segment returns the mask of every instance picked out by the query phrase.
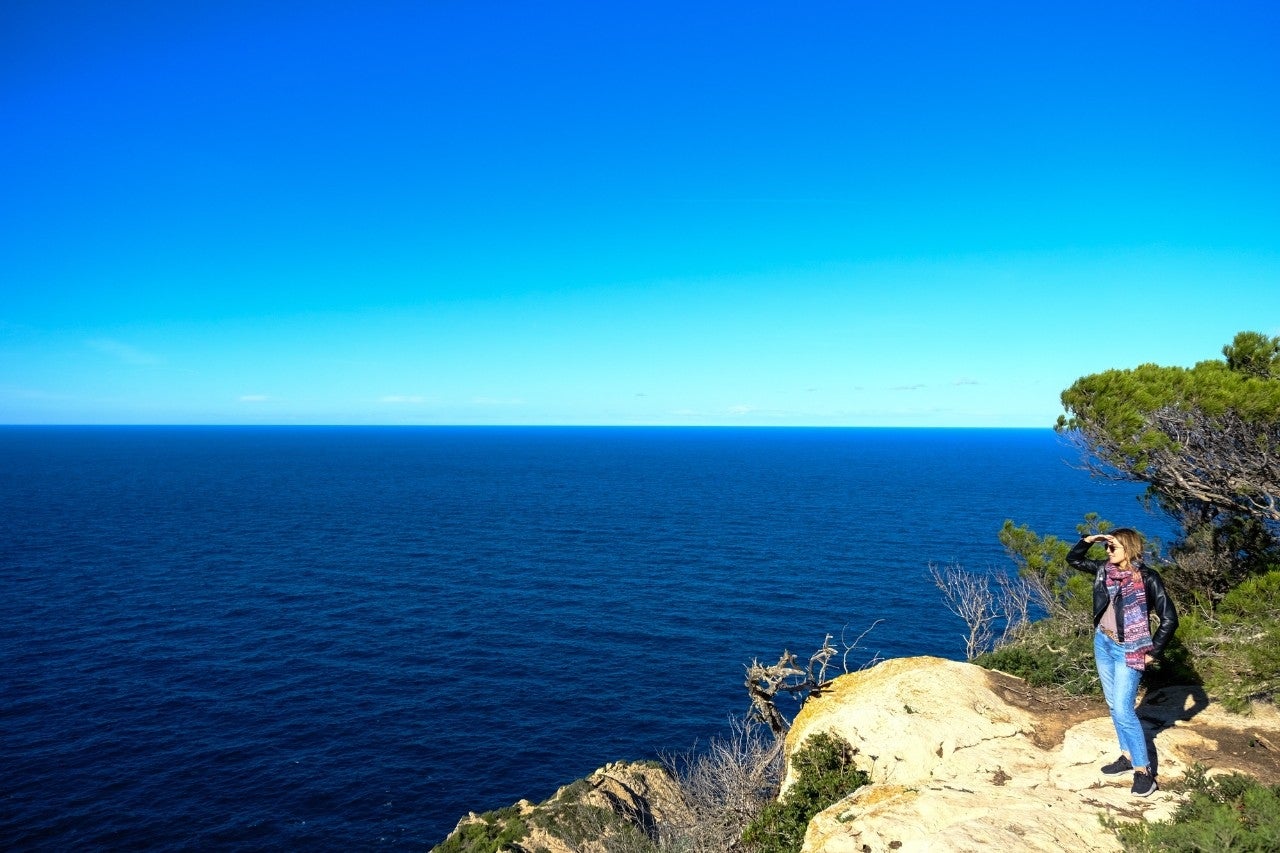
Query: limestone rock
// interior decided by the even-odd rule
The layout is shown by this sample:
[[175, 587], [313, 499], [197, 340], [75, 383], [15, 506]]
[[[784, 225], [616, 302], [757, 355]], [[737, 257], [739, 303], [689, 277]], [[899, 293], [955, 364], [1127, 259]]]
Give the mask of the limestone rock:
[[[904, 658], [888, 660], [870, 669], [841, 676], [819, 694], [811, 695], [800, 711], [787, 737], [788, 754], [793, 754], [813, 732], [826, 731], [837, 733], [857, 748], [856, 764], [875, 780], [907, 786], [930, 779], [936, 767], [968, 763], [973, 748], [986, 743], [997, 749], [1004, 739], [1034, 731], [1032, 715], [1005, 702], [990, 689], [984, 669], [938, 658]], [[781, 787], [784, 793], [793, 781], [788, 773]]]
[[[1102, 814], [1120, 820], [1168, 820], [1179, 801], [1168, 789], [1141, 800], [1129, 794], [1130, 777], [1104, 778], [1097, 769], [1119, 753], [1108, 711], [1102, 701], [1034, 690], [1015, 677], [940, 658], [891, 659], [867, 670], [842, 676], [806, 701], [786, 738], [789, 755], [817, 732], [829, 731], [849, 741], [857, 751], [856, 761], [873, 781], [814, 817], [809, 826], [802, 853], [877, 853], [885, 851], [1119, 850], [1118, 841], [1098, 821]], [[446, 841], [450, 848], [569, 853], [603, 853], [608, 849], [629, 849], [628, 832], [654, 838], [659, 827], [688, 825], [690, 819], [676, 781], [659, 765], [611, 763], [538, 805], [523, 800], [504, 810], [465, 817]], [[1280, 784], [1280, 713], [1274, 705], [1257, 704], [1250, 715], [1230, 714], [1212, 703], [1199, 688], [1165, 688], [1143, 696], [1137, 711], [1153, 741], [1158, 778], [1163, 784], [1178, 779], [1194, 762], [1206, 765], [1212, 773], [1243, 772], [1267, 784]]]
[[[1119, 753], [1106, 707], [1096, 700], [1080, 700], [1068, 708], [1040, 699], [1020, 680], [968, 664], [928, 657], [889, 660], [863, 672], [845, 675], [806, 702], [787, 737], [791, 754], [816, 732], [827, 731], [847, 739], [858, 751], [857, 762], [873, 782], [818, 815], [810, 824], [803, 853], [871, 853], [875, 851], [1104, 850], [1120, 850], [1117, 840], [1099, 824], [1101, 813], [1123, 820], [1168, 820], [1178, 801], [1163, 790], [1146, 799], [1131, 797], [1129, 776], [1107, 779], [1097, 769]], [[1146, 695], [1138, 712], [1154, 741], [1158, 779], [1178, 779], [1195, 760], [1222, 772], [1240, 771], [1274, 781], [1277, 754], [1261, 744], [1280, 743], [1280, 715], [1273, 706], [1258, 706], [1250, 717], [1229, 714], [1208, 703], [1201, 690], [1177, 687]]]
[[683, 802], [677, 782], [665, 768], [649, 763], [616, 762], [606, 765], [584, 778], [561, 788], [549, 799], [537, 805], [522, 799], [509, 808], [483, 814], [471, 813], [461, 821], [441, 846], [454, 842], [461, 850], [469, 849], [464, 840], [468, 837], [509, 838], [504, 850], [558, 853], [604, 853], [610, 840], [626, 832], [653, 838], [659, 824], [685, 819]]

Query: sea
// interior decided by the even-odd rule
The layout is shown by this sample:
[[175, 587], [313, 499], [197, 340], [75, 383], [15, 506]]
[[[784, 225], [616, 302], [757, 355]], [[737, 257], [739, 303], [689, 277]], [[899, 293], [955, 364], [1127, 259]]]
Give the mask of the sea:
[[965, 625], [945, 608], [928, 572], [932, 564], [991, 574], [1015, 569], [996, 537], [1006, 519], [1071, 541], [1087, 512], [1167, 538], [1170, 522], [1143, 509], [1140, 486], [1094, 479], [1052, 429], [465, 427], [9, 427], [0, 427], [0, 850], [430, 850], [467, 814], [540, 799], [610, 761], [659, 759], [698, 748], [749, 711], [744, 666], [791, 651], [804, 660], [827, 640], [843, 651], [836, 666], [855, 670], [879, 658], [928, 654], [963, 660]]

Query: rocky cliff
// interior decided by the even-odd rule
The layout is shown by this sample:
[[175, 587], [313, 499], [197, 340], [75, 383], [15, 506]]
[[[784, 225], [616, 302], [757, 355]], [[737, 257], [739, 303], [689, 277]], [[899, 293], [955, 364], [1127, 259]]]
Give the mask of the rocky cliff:
[[[873, 781], [818, 815], [809, 826], [803, 853], [870, 853], [874, 851], [1119, 850], [1115, 837], [1100, 826], [1099, 814], [1124, 819], [1166, 820], [1177, 806], [1177, 797], [1163, 790], [1144, 800], [1129, 794], [1130, 777], [1102, 778], [1097, 768], [1119, 753], [1106, 707], [1098, 700], [1074, 700], [1036, 692], [1019, 679], [937, 657], [890, 660], [865, 671], [846, 675], [806, 702], [787, 737], [790, 752], [818, 731], [828, 731], [847, 739], [858, 751], [858, 762]], [[1153, 741], [1159, 779], [1168, 783], [1197, 761], [1217, 772], [1243, 771], [1271, 783], [1280, 782], [1280, 714], [1273, 705], [1258, 706], [1246, 717], [1217, 709], [1197, 688], [1177, 688], [1148, 693], [1140, 704], [1139, 715]]]
[[[872, 782], [823, 811], [810, 824], [802, 853], [876, 853], [880, 851], [1119, 850], [1115, 837], [1100, 825], [1100, 814], [1123, 820], [1166, 820], [1178, 806], [1177, 796], [1165, 789], [1143, 800], [1129, 794], [1130, 777], [1102, 778], [1097, 768], [1119, 754], [1113, 729], [1102, 701], [1033, 690], [1020, 679], [937, 657], [888, 660], [865, 671], [844, 675], [807, 699], [787, 737], [789, 754], [817, 732], [832, 732], [850, 742]], [[517, 803], [499, 821], [491, 816], [468, 815], [440, 849], [577, 851], [639, 848], [620, 843], [630, 831], [654, 838], [662, 821], [682, 818], [678, 786], [661, 767], [615, 763], [565, 788], [544, 804]], [[1138, 710], [1152, 740], [1158, 778], [1167, 785], [1196, 761], [1216, 772], [1244, 772], [1270, 784], [1280, 784], [1280, 714], [1274, 705], [1257, 705], [1248, 716], [1227, 713], [1211, 703], [1198, 688], [1168, 688], [1145, 695]], [[494, 844], [500, 832], [512, 841]], [[468, 832], [479, 844], [462, 843]]]

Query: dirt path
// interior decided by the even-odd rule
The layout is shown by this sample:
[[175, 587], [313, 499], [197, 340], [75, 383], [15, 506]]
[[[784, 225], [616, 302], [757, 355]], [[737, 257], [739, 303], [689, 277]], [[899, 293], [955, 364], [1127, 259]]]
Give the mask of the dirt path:
[[[1166, 687], [1143, 696], [1137, 711], [1159, 747], [1160, 732], [1175, 726], [1191, 730], [1204, 739], [1204, 746], [1181, 748], [1185, 756], [1210, 768], [1226, 766], [1252, 776], [1267, 785], [1280, 785], [1280, 715], [1274, 705], [1256, 705], [1253, 715], [1234, 715], [1213, 704], [1199, 687]], [[1007, 702], [1037, 715], [1037, 729], [1032, 739], [1044, 750], [1061, 746], [1066, 732], [1079, 723], [1109, 714], [1105, 702], [1099, 697], [1072, 696], [1051, 688], [1033, 688], [1016, 678], [997, 672], [990, 672], [991, 687]]]

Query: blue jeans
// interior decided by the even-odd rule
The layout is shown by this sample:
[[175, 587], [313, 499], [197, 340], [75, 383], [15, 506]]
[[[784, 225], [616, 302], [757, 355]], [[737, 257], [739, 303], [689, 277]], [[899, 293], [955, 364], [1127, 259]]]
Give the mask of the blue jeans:
[[1124, 647], [1108, 637], [1099, 630], [1095, 630], [1094, 639], [1095, 660], [1103, 691], [1118, 738], [1121, 750], [1128, 755], [1134, 767], [1150, 769], [1144, 731], [1135, 711], [1136, 694], [1142, 674], [1126, 666]]

